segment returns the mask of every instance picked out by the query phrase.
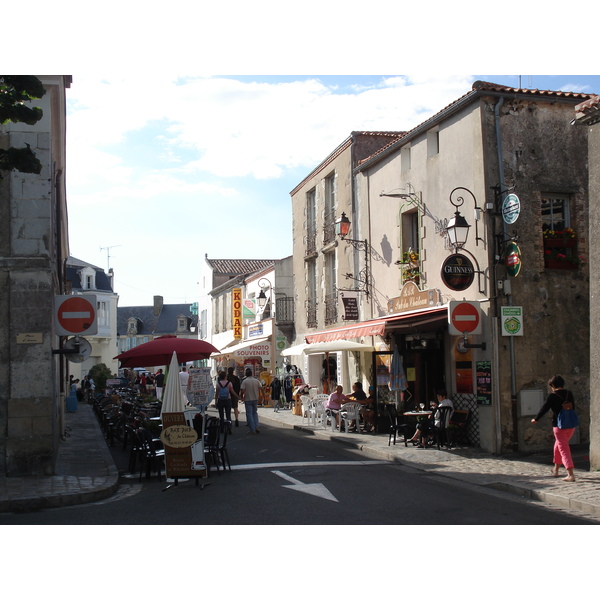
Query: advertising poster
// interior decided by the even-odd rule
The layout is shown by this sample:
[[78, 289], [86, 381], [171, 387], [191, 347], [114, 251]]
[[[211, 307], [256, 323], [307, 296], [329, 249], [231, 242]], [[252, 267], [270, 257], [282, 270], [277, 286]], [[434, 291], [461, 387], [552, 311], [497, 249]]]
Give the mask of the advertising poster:
[[208, 405], [214, 397], [214, 387], [212, 381], [210, 367], [193, 367], [189, 369], [188, 392], [188, 401], [195, 407], [200, 407]]

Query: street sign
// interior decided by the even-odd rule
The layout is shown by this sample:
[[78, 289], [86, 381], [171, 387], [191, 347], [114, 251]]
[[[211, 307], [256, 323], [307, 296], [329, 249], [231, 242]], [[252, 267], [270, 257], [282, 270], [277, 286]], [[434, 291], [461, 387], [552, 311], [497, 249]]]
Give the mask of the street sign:
[[508, 275], [512, 277], [516, 277], [519, 273], [521, 269], [522, 262], [521, 261], [521, 254], [519, 246], [515, 242], [511, 241], [507, 244], [506, 251], [506, 256], [505, 263]]
[[507, 224], [511, 224], [515, 223], [518, 218], [520, 214], [520, 200], [516, 194], [510, 194], [506, 196], [503, 202], [502, 209], [502, 213], [503, 219]]
[[523, 306], [514, 306], [501, 306], [501, 330], [502, 336], [523, 336]]
[[461, 335], [468, 334], [477, 335], [481, 333], [481, 319], [480, 315], [479, 302], [457, 301], [450, 301], [448, 308], [448, 313], [449, 331], [450, 335]]
[[97, 310], [96, 312], [97, 301], [96, 296], [56, 296], [55, 301], [55, 317], [56, 333], [61, 336], [76, 335], [92, 335], [97, 334], [98, 329], [97, 324]]

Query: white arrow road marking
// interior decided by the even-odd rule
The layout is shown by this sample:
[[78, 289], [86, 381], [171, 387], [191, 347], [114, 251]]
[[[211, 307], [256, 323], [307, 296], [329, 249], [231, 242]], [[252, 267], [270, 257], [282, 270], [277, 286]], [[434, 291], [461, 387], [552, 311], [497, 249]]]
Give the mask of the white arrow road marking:
[[313, 484], [306, 484], [287, 475], [280, 471], [273, 471], [271, 472], [292, 483], [292, 485], [283, 485], [287, 488], [312, 495], [336, 502], [339, 502], [327, 489], [324, 485], [319, 483]]

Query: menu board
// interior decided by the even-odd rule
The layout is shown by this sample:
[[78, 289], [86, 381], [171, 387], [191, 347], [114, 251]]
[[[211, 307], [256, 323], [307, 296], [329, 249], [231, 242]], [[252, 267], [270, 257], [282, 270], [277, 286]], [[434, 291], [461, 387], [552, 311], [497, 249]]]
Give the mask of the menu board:
[[214, 389], [211, 376], [210, 367], [193, 367], [189, 369], [188, 392], [188, 399], [191, 404], [196, 407], [205, 406], [209, 404], [214, 397]]
[[477, 397], [478, 404], [485, 405], [492, 405], [492, 388], [491, 365], [491, 361], [478, 361], [476, 364]]

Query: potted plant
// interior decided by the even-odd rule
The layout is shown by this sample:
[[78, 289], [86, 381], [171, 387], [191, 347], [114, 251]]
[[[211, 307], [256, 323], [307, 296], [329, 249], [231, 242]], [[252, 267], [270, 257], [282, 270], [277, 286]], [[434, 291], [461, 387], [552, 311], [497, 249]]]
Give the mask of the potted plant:
[[402, 284], [412, 280], [414, 283], [419, 284], [420, 280], [419, 253], [410, 248], [402, 254], [402, 259], [398, 262], [402, 267]]
[[576, 236], [575, 231], [571, 228], [566, 228], [563, 230], [556, 230], [544, 229], [543, 232], [544, 248], [572, 248], [576, 247]]

